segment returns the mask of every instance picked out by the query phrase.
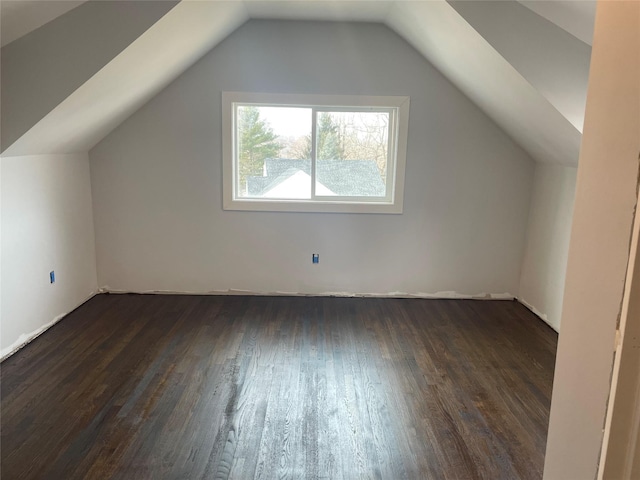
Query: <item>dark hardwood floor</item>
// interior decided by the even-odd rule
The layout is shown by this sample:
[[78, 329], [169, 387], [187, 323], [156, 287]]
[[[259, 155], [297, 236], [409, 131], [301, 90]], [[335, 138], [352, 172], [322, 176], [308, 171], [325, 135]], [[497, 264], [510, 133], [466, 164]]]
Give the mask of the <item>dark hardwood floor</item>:
[[103, 295], [95, 297], [1, 365], [1, 479], [254, 479], [350, 479], [354, 478], [411, 479], [540, 479], [542, 474], [557, 335], [519, 303], [507, 301], [336, 298]]

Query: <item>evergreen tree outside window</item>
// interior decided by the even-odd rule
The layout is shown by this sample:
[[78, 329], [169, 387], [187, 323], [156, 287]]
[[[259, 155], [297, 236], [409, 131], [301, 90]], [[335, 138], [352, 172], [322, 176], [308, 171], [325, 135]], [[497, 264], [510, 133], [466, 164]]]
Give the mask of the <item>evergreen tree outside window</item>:
[[250, 175], [261, 175], [263, 171], [265, 158], [274, 158], [279, 155], [282, 146], [277, 142], [277, 138], [269, 124], [265, 120], [260, 118], [260, 112], [258, 108], [254, 106], [242, 106], [237, 109], [238, 131], [238, 148], [239, 182], [241, 187], [245, 185], [244, 189], [246, 193], [246, 177]]

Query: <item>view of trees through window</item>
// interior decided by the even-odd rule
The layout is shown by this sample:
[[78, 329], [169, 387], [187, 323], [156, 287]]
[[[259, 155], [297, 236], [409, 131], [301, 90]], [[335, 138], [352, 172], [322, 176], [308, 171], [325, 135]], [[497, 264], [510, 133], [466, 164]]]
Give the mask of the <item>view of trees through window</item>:
[[[277, 196], [285, 198], [310, 198], [310, 175], [313, 113], [312, 108], [241, 105], [237, 107], [236, 126], [239, 196], [269, 197], [271, 192], [278, 192]], [[325, 195], [356, 196], [383, 196], [387, 172], [389, 140], [389, 113], [384, 111], [325, 111], [317, 111], [316, 140], [316, 192]], [[300, 182], [307, 181], [309, 187], [300, 188]], [[323, 171], [317, 170], [322, 165]]]

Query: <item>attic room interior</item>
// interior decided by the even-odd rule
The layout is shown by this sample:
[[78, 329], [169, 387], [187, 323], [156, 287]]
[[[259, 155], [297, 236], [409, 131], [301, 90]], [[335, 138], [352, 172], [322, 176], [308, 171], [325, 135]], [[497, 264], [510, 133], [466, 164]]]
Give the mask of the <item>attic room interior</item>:
[[0, 478], [168, 478], [611, 479], [640, 479], [640, 222], [635, 220], [640, 180], [640, 1], [491, 0], [236, 0], [1, 0], [0, 5], [0, 92]]

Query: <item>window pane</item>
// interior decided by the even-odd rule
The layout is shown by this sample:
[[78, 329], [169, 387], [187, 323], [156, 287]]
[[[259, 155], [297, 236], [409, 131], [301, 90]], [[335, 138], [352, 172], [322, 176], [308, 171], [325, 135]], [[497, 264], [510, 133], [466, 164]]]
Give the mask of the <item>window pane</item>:
[[310, 174], [311, 160], [311, 132], [312, 110], [307, 108], [272, 107], [249, 105], [239, 105], [237, 109], [236, 123], [238, 184], [237, 188], [238, 196], [247, 198], [311, 199], [311, 178]]
[[317, 158], [316, 167], [316, 196], [345, 196], [384, 197], [386, 193], [386, 177], [388, 161], [389, 126], [389, 113], [385, 112], [319, 112], [317, 116], [316, 139]]

